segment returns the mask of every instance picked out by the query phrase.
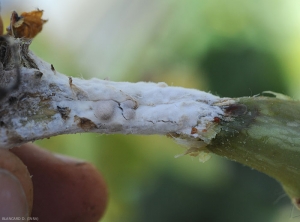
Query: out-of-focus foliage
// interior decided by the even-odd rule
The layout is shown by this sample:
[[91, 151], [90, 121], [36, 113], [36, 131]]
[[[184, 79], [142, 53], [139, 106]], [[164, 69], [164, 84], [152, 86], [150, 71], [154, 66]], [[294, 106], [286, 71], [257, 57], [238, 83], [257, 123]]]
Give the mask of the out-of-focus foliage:
[[[295, 0], [288, 1], [218, 0], [177, 0], [155, 1], [143, 0], [63, 1], [29, 1], [34, 4], [30, 8], [28, 3], [17, 1], [10, 1], [23, 11], [29, 11], [36, 7], [45, 10], [44, 18], [49, 20], [42, 32], [34, 41], [30, 49], [53, 65], [56, 70], [73, 76], [108, 78], [115, 81], [164, 81], [171, 85], [177, 85], [202, 89], [224, 96], [250, 96], [268, 90], [284, 93], [296, 98], [300, 98], [299, 86], [300, 78], [300, 2]], [[172, 156], [185, 151], [171, 140], [160, 136], [107, 136], [91, 134], [61, 136], [36, 142], [42, 146], [56, 152], [85, 159], [94, 163], [103, 174], [109, 187], [110, 201], [104, 221], [165, 221], [225, 221], [269, 221], [284, 222], [295, 215], [289, 215], [292, 207], [287, 197], [280, 198], [284, 192], [276, 181], [250, 169], [214, 156], [211, 160], [204, 164], [199, 163], [197, 159], [186, 156], [175, 160]], [[2, 10], [12, 11], [15, 7], [5, 2]]]

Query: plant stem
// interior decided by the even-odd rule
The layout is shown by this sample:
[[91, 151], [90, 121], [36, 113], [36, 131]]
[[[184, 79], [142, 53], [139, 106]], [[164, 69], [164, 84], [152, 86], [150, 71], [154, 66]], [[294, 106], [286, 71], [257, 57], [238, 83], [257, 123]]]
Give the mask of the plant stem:
[[235, 106], [235, 120], [231, 122], [221, 121], [222, 129], [221, 131], [207, 148], [212, 152], [251, 167], [267, 174], [279, 181], [296, 206], [299, 208], [300, 188], [300, 107], [299, 101], [288, 100], [266, 97], [253, 97], [249, 98], [240, 98]]
[[[235, 99], [227, 98], [220, 98], [211, 94], [196, 90], [177, 87], [170, 87], [163, 83], [140, 83], [117, 82], [95, 79], [87, 80], [72, 78], [61, 74], [55, 70], [54, 66], [43, 61], [27, 50], [30, 42], [23, 39], [10, 38], [9, 41], [0, 40], [2, 70], [0, 74], [0, 148], [9, 148], [28, 142], [57, 135], [84, 132], [95, 132], [109, 134], [121, 133], [126, 134], [158, 134], [171, 136], [179, 142], [189, 147], [185, 154], [196, 156], [200, 154], [200, 160], [204, 162], [209, 158], [207, 153], [211, 152], [252, 167], [273, 177], [279, 181], [296, 206], [300, 209], [300, 103], [276, 94], [277, 98], [263, 97], [239, 98]], [[19, 52], [13, 52], [15, 48]]]
[[[0, 113], [0, 147], [10, 148], [26, 142], [50, 137], [55, 135], [88, 132], [95, 132], [107, 134], [144, 134], [148, 135], [155, 134], [168, 135], [182, 141], [189, 146], [200, 148], [205, 147], [216, 134], [218, 127], [213, 118], [220, 118], [225, 114], [221, 105], [234, 103], [231, 99], [218, 97], [208, 93], [193, 89], [187, 89], [180, 87], [171, 87], [164, 83], [150, 83], [140, 82], [136, 83], [122, 82], [115, 82], [106, 80], [94, 79], [86, 80], [68, 77], [57, 72], [52, 65], [45, 62], [38, 58], [28, 50], [21, 47], [25, 40], [15, 39], [14, 44], [20, 45], [21, 63], [26, 65], [20, 70], [21, 82], [17, 89], [11, 92], [1, 100]], [[13, 83], [17, 77], [11, 67], [4, 66], [0, 79], [0, 85], [8, 85]]]

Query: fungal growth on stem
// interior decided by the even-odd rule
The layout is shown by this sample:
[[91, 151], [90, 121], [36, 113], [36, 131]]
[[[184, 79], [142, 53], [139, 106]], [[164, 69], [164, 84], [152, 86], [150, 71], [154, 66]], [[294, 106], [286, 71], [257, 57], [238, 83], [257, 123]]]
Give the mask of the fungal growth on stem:
[[[300, 103], [278, 94], [272, 97], [221, 98], [199, 90], [168, 86], [166, 83], [152, 83], [140, 82], [136, 83], [122, 82], [94, 79], [86, 80], [69, 77], [59, 73], [52, 64], [46, 63], [32, 53], [28, 48], [31, 42], [33, 30], [39, 30], [33, 24], [42, 24], [46, 21], [40, 22], [42, 11], [36, 13], [27, 13], [20, 17], [13, 13], [8, 35], [2, 36], [0, 42], [0, 148], [11, 148], [28, 142], [63, 134], [94, 132], [106, 134], [142, 134], [147, 135], [156, 134], [165, 135], [174, 139], [188, 148], [184, 154], [199, 156], [200, 161], [205, 162], [209, 157], [210, 152], [220, 155], [247, 165], [271, 176], [279, 181], [295, 205], [299, 208], [300, 190]], [[38, 23], [33, 23], [27, 16], [36, 16]], [[27, 25], [22, 32], [21, 25]]]
[[[21, 55], [20, 60], [23, 65], [20, 70], [21, 74], [21, 83], [16, 90], [12, 91], [2, 99], [1, 112], [1, 120], [2, 124], [0, 146], [9, 148], [27, 142], [49, 137], [60, 134], [84, 132], [96, 132], [110, 134], [114, 133], [133, 134], [156, 134], [167, 135], [186, 144], [194, 150], [204, 148], [215, 136], [220, 128], [218, 119], [223, 119], [226, 115], [226, 108], [235, 101], [227, 98], [220, 98], [211, 94], [192, 89], [186, 89], [179, 87], [170, 87], [163, 83], [149, 83], [141, 82], [137, 83], [121, 82], [115, 82], [97, 79], [85, 80], [69, 77], [53, 71], [53, 66], [41, 60], [28, 50], [30, 41], [22, 39], [14, 39], [10, 37], [6, 37], [16, 45], [19, 51], [16, 53]], [[8, 85], [14, 83], [18, 77], [14, 69], [9, 68], [5, 65], [0, 79], [4, 80], [1, 85]]]

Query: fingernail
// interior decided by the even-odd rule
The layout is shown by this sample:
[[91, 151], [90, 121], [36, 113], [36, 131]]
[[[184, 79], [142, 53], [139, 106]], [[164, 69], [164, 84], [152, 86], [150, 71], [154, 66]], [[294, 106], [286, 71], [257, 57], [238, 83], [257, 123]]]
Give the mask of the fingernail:
[[15, 217], [22, 218], [22, 217], [26, 218], [28, 215], [28, 205], [24, 191], [21, 184], [17, 178], [8, 171], [3, 169], [0, 169], [0, 219], [4, 217]]

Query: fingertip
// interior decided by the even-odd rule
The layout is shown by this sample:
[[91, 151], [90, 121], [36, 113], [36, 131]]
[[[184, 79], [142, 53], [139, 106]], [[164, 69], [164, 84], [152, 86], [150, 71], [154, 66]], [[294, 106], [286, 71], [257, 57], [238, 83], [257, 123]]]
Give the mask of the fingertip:
[[21, 184], [17, 178], [8, 171], [0, 168], [0, 215], [2, 219], [6, 217], [23, 218], [27, 218], [29, 215], [28, 209], [28, 205], [25, 193]]
[[[26, 212], [26, 215], [30, 215], [32, 209], [33, 199], [33, 188], [31, 178], [26, 166], [23, 163], [17, 156], [10, 152], [6, 149], [0, 149], [0, 183], [0, 194], [1, 192], [0, 208], [3, 209], [2, 206], [4, 207], [6, 201], [8, 201], [7, 204], [8, 209], [11, 209], [11, 214], [15, 209], [15, 213], [19, 212]], [[4, 213], [5, 210], [1, 211], [0, 209], [0, 213]], [[23, 210], [26, 205], [26, 211]], [[18, 200], [21, 202], [14, 202]], [[25, 199], [23, 198], [25, 194]], [[25, 200], [25, 203], [22, 201]], [[15, 207], [12, 206], [15, 205]]]
[[11, 149], [26, 164], [32, 177], [34, 188], [34, 202], [32, 216], [37, 217], [42, 221], [65, 221], [79, 221], [94, 222], [98, 221], [103, 215], [107, 206], [108, 194], [106, 185], [99, 171], [91, 164], [84, 161], [61, 155], [53, 154], [32, 144], [27, 144], [19, 148]]

